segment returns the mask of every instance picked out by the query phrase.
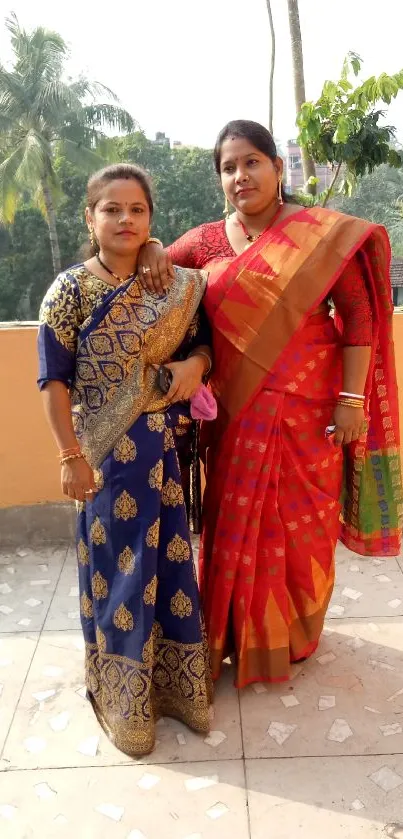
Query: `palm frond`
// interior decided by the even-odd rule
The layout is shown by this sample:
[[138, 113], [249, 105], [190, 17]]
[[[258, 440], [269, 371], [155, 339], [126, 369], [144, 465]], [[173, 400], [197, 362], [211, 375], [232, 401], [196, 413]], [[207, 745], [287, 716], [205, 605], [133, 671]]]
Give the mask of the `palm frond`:
[[11, 106], [15, 109], [22, 111], [28, 109], [30, 104], [26, 86], [22, 77], [16, 73], [7, 71], [0, 63], [0, 94], [2, 102], [2, 111], [8, 110]]
[[139, 127], [137, 123], [125, 109], [115, 106], [107, 104], [95, 104], [84, 107], [84, 115], [86, 124], [96, 129], [111, 128], [120, 132], [129, 133], [135, 130]]
[[92, 82], [83, 76], [80, 76], [77, 80], [71, 83], [71, 87], [73, 88], [80, 99], [90, 98], [93, 100], [100, 97], [109, 99], [113, 102], [118, 103], [120, 98], [108, 87], [98, 82]]
[[20, 165], [23, 155], [23, 149], [19, 147], [0, 164], [0, 220], [4, 223], [9, 223], [13, 221], [18, 204], [19, 192], [16, 181], [16, 174]]
[[52, 151], [49, 143], [38, 133], [31, 131], [26, 135], [22, 144], [23, 153], [20, 164], [15, 176], [16, 181], [20, 188], [27, 187], [32, 190], [44, 177], [51, 174], [53, 169], [52, 162]]
[[83, 171], [90, 173], [95, 171], [105, 165], [105, 160], [97, 152], [66, 138], [60, 142], [60, 149], [69, 162], [77, 166]]

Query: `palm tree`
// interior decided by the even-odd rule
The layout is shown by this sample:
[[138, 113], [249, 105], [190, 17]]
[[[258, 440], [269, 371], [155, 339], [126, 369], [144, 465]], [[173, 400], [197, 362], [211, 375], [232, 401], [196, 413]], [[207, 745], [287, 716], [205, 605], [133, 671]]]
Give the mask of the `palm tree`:
[[[306, 101], [304, 71], [302, 42], [299, 13], [298, 0], [287, 0], [288, 4], [288, 13], [291, 42], [294, 83], [294, 89], [296, 112], [298, 114], [302, 106]], [[306, 189], [312, 194], [316, 194], [316, 185], [308, 183], [310, 178], [315, 178], [316, 174], [314, 161], [309, 155], [305, 148], [301, 148], [302, 160], [302, 164]]]
[[[11, 222], [20, 201], [28, 195], [33, 196], [47, 221], [54, 271], [56, 275], [60, 270], [60, 252], [56, 224], [56, 203], [61, 191], [55, 167], [55, 153], [59, 152], [84, 170], [91, 171], [104, 163], [99, 153], [106, 126], [125, 132], [131, 131], [137, 126], [131, 116], [118, 105], [115, 95], [105, 87], [82, 78], [75, 82], [63, 80], [63, 66], [68, 54], [67, 46], [59, 34], [39, 27], [29, 34], [21, 27], [14, 13], [5, 23], [9, 31], [15, 60], [12, 70], [7, 70], [0, 62], [0, 134], [2, 142], [2, 162], [0, 166], [0, 221]], [[108, 104], [98, 104], [97, 98], [103, 96]]]

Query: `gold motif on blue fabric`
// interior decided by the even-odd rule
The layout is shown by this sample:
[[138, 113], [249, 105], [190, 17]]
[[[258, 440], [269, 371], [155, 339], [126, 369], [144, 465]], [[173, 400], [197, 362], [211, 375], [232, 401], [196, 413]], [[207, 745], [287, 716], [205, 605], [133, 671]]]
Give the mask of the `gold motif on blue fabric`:
[[135, 566], [135, 557], [133, 551], [127, 545], [120, 554], [118, 558], [118, 567], [120, 572], [126, 575], [134, 574]]
[[72, 353], [76, 353], [78, 333], [82, 325], [98, 306], [111, 292], [111, 286], [87, 271], [83, 265], [60, 273], [48, 290], [42, 303], [39, 317], [40, 323], [46, 323], [53, 331], [58, 342]]
[[150, 431], [155, 431], [161, 433], [165, 430], [165, 418], [164, 414], [160, 413], [150, 413], [147, 417], [147, 426]]
[[106, 650], [107, 644], [105, 635], [99, 627], [97, 627], [96, 630], [96, 635], [97, 645], [100, 652], [106, 652]]
[[125, 464], [131, 462], [135, 460], [137, 455], [137, 451], [135, 443], [131, 440], [127, 434], [124, 434], [116, 444], [113, 453], [114, 457], [116, 461], [121, 462]]
[[115, 610], [113, 618], [113, 622], [116, 628], [126, 632], [134, 629], [134, 621], [132, 613], [128, 610], [123, 603]]
[[142, 412], [154, 413], [169, 406], [165, 395], [161, 394], [156, 384], [157, 375], [154, 366], [162, 363], [172, 356], [185, 337], [195, 315], [206, 285], [207, 274], [196, 270], [176, 268], [175, 281], [168, 294], [157, 298], [144, 291], [136, 279], [117, 292], [109, 307], [105, 307], [98, 325], [86, 334], [85, 329], [92, 327], [90, 322], [81, 323], [82, 329], [78, 337], [75, 380], [71, 392], [74, 427], [84, 453], [93, 467], [99, 465], [106, 455]]
[[79, 563], [84, 566], [89, 564], [89, 552], [88, 548], [83, 539], [80, 539], [77, 546], [77, 554]]
[[93, 605], [91, 600], [88, 596], [86, 592], [81, 595], [80, 604], [81, 612], [85, 618], [89, 618], [93, 617]]
[[157, 548], [159, 543], [160, 519], [158, 519], [154, 524], [150, 526], [147, 532], [146, 542], [148, 547], [152, 547]]
[[99, 518], [100, 517], [96, 517], [92, 523], [90, 529], [90, 539], [93, 544], [96, 545], [106, 544], [106, 532], [104, 527]]
[[137, 504], [135, 499], [131, 497], [129, 493], [125, 490], [123, 490], [116, 500], [114, 506], [114, 516], [118, 519], [126, 521], [137, 516]]
[[150, 469], [149, 476], [149, 486], [154, 489], [161, 490], [163, 483], [163, 462], [161, 458], [155, 466]]
[[173, 433], [171, 428], [167, 428], [165, 429], [164, 440], [164, 452], [166, 452], [170, 450], [175, 448], [175, 443]]
[[180, 563], [189, 560], [191, 554], [190, 547], [187, 541], [177, 534], [169, 543], [167, 549], [167, 558], [171, 561], [175, 561]]
[[104, 477], [102, 469], [98, 468], [99, 469], [94, 469], [94, 479], [96, 487], [98, 491], [104, 488]]
[[171, 506], [175, 507], [184, 503], [184, 498], [182, 486], [174, 481], [172, 478], [169, 478], [165, 485], [163, 486], [161, 496], [162, 503], [166, 506]]
[[108, 585], [106, 580], [99, 571], [96, 571], [92, 578], [91, 585], [92, 591], [94, 598], [98, 600], [107, 598], [108, 594]]
[[156, 601], [157, 589], [158, 583], [157, 576], [155, 575], [145, 588], [143, 597], [145, 605], [155, 605]]
[[191, 599], [187, 596], [184, 593], [180, 588], [177, 593], [171, 598], [170, 605], [171, 612], [173, 615], [182, 619], [191, 615], [193, 610], [192, 603]]

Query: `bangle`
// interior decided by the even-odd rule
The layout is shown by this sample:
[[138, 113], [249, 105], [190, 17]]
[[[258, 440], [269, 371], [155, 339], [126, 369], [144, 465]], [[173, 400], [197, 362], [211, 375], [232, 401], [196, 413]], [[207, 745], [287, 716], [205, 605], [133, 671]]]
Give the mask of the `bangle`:
[[149, 237], [146, 242], [146, 244], [156, 244], [160, 246], [162, 248], [164, 247], [162, 242], [157, 238], [153, 237]]
[[194, 357], [196, 356], [200, 356], [206, 359], [208, 363], [208, 367], [204, 375], [206, 376], [211, 372], [212, 366], [212, 360], [210, 356], [207, 352], [200, 350], [195, 350], [189, 354], [188, 358]]
[[63, 465], [68, 462], [78, 459], [84, 459], [84, 456], [81, 452], [79, 453], [67, 455], [65, 456], [60, 459], [60, 464]]
[[364, 403], [351, 399], [338, 399], [337, 401], [337, 405], [352, 408], [359, 409], [363, 409], [364, 407]]
[[61, 458], [67, 455], [80, 453], [81, 451], [80, 446], [77, 444], [76, 446], [64, 449], [59, 451], [59, 458]]
[[365, 401], [365, 395], [361, 395], [342, 391], [343, 392], [339, 392], [339, 396], [342, 397], [349, 397], [360, 400]]

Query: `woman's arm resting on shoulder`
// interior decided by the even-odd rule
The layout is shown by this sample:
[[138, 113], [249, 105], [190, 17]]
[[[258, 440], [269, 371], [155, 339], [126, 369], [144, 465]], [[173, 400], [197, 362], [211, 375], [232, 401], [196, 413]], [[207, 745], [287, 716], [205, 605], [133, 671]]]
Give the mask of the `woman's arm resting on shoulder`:
[[174, 270], [169, 252], [156, 243], [145, 244], [140, 250], [138, 262], [138, 274], [140, 282], [145, 290], [162, 295], [169, 289], [175, 276]]

